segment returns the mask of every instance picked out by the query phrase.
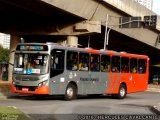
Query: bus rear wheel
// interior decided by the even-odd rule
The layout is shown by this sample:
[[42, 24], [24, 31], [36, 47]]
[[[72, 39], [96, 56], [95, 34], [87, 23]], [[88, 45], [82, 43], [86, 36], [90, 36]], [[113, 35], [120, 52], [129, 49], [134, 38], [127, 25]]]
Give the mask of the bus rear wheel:
[[126, 86], [123, 84], [121, 84], [119, 90], [119, 92], [117, 96], [118, 99], [124, 99], [125, 98], [127, 93], [126, 92]]
[[119, 90], [118, 94], [114, 94], [113, 97], [120, 99], [124, 99], [125, 98], [127, 94], [127, 90], [125, 85], [123, 84], [121, 84], [119, 88]]
[[77, 89], [75, 85], [71, 84], [69, 84], [66, 89], [65, 94], [65, 100], [69, 101], [77, 98]]

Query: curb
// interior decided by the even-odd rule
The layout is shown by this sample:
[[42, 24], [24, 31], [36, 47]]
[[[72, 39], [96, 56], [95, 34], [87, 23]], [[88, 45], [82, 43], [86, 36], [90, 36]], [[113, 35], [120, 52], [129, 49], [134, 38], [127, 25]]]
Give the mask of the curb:
[[160, 85], [148, 85], [148, 89], [145, 91], [156, 92], [160, 92]]
[[160, 94], [160, 90], [158, 89], [148, 89], [145, 91], [154, 92], [159, 92]]

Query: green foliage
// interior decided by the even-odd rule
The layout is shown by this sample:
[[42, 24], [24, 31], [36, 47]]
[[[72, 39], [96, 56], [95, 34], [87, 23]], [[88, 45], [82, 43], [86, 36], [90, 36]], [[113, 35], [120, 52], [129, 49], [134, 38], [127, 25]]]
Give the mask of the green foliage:
[[3, 62], [7, 62], [8, 64], [9, 60], [9, 50], [5, 48], [4, 49], [2, 45], [0, 45], [0, 63]]
[[7, 106], [9, 107], [5, 106], [0, 106], [0, 120], [31, 120], [31, 118], [17, 108], [13, 106]]

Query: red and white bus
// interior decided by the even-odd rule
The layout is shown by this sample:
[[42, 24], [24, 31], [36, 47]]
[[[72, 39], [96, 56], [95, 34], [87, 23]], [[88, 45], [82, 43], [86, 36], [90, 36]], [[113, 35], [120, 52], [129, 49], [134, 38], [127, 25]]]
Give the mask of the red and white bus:
[[131, 54], [123, 52], [118, 52], [106, 50], [98, 50], [83, 48], [68, 47], [56, 44], [50, 43], [46, 44], [38, 43], [19, 43], [15, 51], [14, 67], [13, 74], [12, 91], [16, 93], [30, 94], [47, 95], [64, 95], [66, 100], [70, 100], [74, 99], [79, 95], [93, 95], [110, 94], [115, 96], [121, 99], [125, 98], [126, 94], [136, 92], [144, 91], [148, 88], [149, 66], [149, 60], [148, 56], [143, 55]]

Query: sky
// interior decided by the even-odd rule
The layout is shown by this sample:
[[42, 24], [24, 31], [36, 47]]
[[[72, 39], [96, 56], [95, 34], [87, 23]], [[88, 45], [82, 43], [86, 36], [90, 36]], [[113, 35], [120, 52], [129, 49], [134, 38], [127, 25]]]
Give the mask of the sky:
[[153, 8], [152, 8], [154, 12], [160, 15], [160, 0], [153, 0]]

